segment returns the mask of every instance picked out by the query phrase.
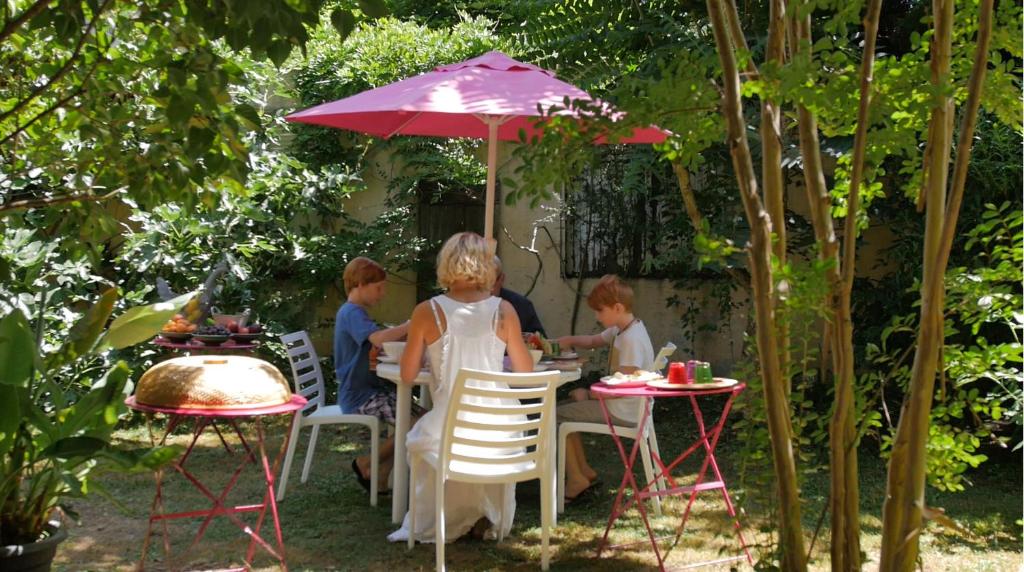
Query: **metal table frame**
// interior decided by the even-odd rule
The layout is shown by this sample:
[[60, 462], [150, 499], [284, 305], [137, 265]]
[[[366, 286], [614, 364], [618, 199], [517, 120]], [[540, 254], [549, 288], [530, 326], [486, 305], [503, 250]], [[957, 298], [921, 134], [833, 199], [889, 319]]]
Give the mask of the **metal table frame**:
[[[290, 422], [295, 423], [294, 413], [305, 405], [306, 398], [294, 394], [288, 403], [268, 407], [219, 409], [203, 409], [158, 407], [137, 403], [133, 395], [124, 402], [132, 409], [149, 414], [166, 414], [170, 420], [158, 444], [163, 445], [174, 429], [191, 419], [194, 423], [191, 440], [184, 454], [170, 466], [185, 478], [212, 503], [208, 509], [165, 513], [163, 487], [164, 467], [155, 472], [156, 487], [137, 571], [143, 571], [155, 523], [161, 522], [165, 557], [168, 569], [172, 569], [168, 520], [201, 517], [205, 518], [186, 552], [190, 551], [203, 537], [214, 516], [225, 516], [251, 538], [244, 558], [247, 566], [251, 566], [257, 545], [277, 560], [282, 570], [287, 570], [284, 545], [274, 491], [275, 479], [291, 432], [287, 430], [272, 467], [266, 452], [262, 416], [292, 414]], [[217, 495], [185, 467], [198, 440], [207, 429], [213, 429], [228, 455], [233, 457], [237, 454], [227, 443], [217, 422], [228, 425], [239, 438], [243, 449], [241, 458], [224, 489]], [[243, 471], [250, 464], [257, 465], [261, 470], [266, 485], [262, 503], [226, 507], [224, 501], [237, 483]], [[252, 419], [256, 432], [256, 450], [249, 444], [239, 426], [238, 421]], [[274, 527], [276, 546], [272, 546], [260, 533], [269, 508]], [[254, 528], [236, 515], [248, 512], [258, 512]], [[155, 441], [150, 427], [151, 440]]]
[[[687, 505], [671, 546], [675, 546], [681, 537], [697, 494], [701, 491], [720, 490], [745, 555], [694, 564], [686, 568], [746, 559], [752, 567], [753, 561], [743, 537], [739, 521], [714, 455], [714, 451], [735, 398], [746, 386], [742, 382], [728, 388], [701, 389], [696, 384], [692, 389], [666, 390], [647, 387], [618, 388], [599, 383], [590, 388], [598, 395], [604, 416], [625, 469], [604, 534], [598, 548], [598, 558], [606, 547], [612, 549], [635, 545], [636, 543], [608, 546], [608, 536], [615, 521], [634, 505], [639, 511], [660, 568], [664, 572], [664, 559], [658, 546], [658, 541], [672, 536], [658, 538], [651, 526], [643, 500], [657, 496], [678, 496], [689, 495]], [[635, 480], [633, 469], [642, 439], [636, 439], [628, 455], [616, 431], [604, 397], [639, 397], [648, 398], [638, 426], [645, 425], [655, 398], [684, 397], [689, 399], [699, 431], [699, 438], [667, 465], [654, 451], [650, 452], [658, 467], [658, 474], [641, 488]], [[704, 449], [704, 459], [693, 485], [679, 486], [670, 472], [698, 449]], [[703, 416], [697, 398], [723, 394], [727, 399], [719, 418], [710, 429], [706, 429]], [[661, 491], [650, 489], [661, 476], [667, 479], [670, 487]], [[714, 480], [704, 481], [709, 466], [713, 473]], [[628, 487], [632, 491], [628, 499], [623, 500]]]

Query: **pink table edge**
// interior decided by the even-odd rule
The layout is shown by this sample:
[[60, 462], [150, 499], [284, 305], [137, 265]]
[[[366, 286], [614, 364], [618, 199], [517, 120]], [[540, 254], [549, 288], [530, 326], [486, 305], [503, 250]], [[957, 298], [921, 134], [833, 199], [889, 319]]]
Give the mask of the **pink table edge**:
[[618, 397], [674, 397], [699, 396], [740, 392], [746, 387], [745, 383], [740, 382], [730, 387], [701, 389], [699, 384], [690, 384], [691, 389], [668, 390], [646, 386], [636, 387], [615, 387], [609, 386], [602, 382], [597, 382], [589, 388], [597, 394]]
[[[218, 345], [207, 345], [201, 342], [194, 344], [187, 341], [182, 343], [180, 342], [169, 341], [158, 336], [150, 342], [158, 346], [170, 349], [187, 350], [212, 350], [216, 351], [239, 350], [250, 350], [259, 346], [251, 342], [245, 343], [241, 343], [230, 340], [224, 342]], [[228, 341], [232, 341], [229, 345]]]
[[209, 417], [228, 418], [273, 415], [293, 412], [302, 408], [307, 402], [306, 398], [297, 394], [293, 394], [289, 402], [270, 406], [243, 408], [207, 408], [203, 409], [191, 408], [177, 408], [153, 406], [136, 402], [134, 395], [127, 398], [124, 403], [131, 409], [142, 412], [158, 413], [199, 417]]

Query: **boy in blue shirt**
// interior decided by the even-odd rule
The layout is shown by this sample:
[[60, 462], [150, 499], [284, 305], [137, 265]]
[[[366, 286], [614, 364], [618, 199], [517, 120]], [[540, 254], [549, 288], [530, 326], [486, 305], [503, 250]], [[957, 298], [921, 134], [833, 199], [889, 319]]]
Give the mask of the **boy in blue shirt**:
[[[337, 311], [334, 335], [334, 355], [335, 373], [338, 384], [338, 403], [342, 413], [351, 413], [373, 415], [386, 423], [395, 424], [396, 394], [392, 384], [379, 378], [370, 368], [369, 357], [371, 347], [406, 338], [408, 322], [392, 328], [381, 328], [370, 317], [367, 310], [380, 302], [386, 293], [386, 272], [377, 262], [365, 257], [358, 257], [347, 263], [343, 278], [348, 300]], [[380, 482], [386, 482], [392, 466], [394, 441], [391, 437], [381, 446], [379, 454]], [[370, 486], [370, 459], [368, 455], [353, 459], [352, 469], [359, 483], [368, 491]]]

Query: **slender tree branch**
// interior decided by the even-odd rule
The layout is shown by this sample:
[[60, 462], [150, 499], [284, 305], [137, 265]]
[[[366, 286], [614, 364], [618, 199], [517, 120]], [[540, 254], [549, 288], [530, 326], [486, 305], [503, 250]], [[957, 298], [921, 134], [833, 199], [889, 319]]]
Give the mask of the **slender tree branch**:
[[75, 195], [50, 198], [17, 200], [0, 206], [0, 214], [5, 214], [17, 210], [49, 207], [60, 204], [64, 204], [72, 202], [94, 202], [107, 200], [117, 195], [121, 191], [114, 191], [101, 195]]
[[87, 72], [80, 85], [73, 91], [66, 96], [55, 102], [45, 110], [41, 112], [25, 123], [17, 127], [0, 141], [0, 148], [4, 147], [5, 145], [37, 121], [48, 115], [67, 104], [68, 102], [84, 92], [86, 83], [92, 76], [102, 60], [97, 59]]
[[9, 110], [0, 113], [0, 123], [13, 114], [21, 110], [69, 73], [76, 63], [87, 40], [91, 35], [96, 23], [100, 16], [113, 0], [107, 0], [99, 6], [78, 41], [71, 55], [62, 67], [44, 84], [37, 87], [26, 97], [20, 100]]
[[2, 43], [29, 20], [39, 14], [50, 4], [51, 0], [37, 0], [33, 5], [28, 8], [20, 15], [9, 21], [0, 32], [0, 43]]
[[758, 75], [758, 71], [754, 61], [739, 20], [738, 11], [734, 0], [727, 0], [724, 4], [730, 33], [735, 48], [742, 50], [746, 59], [745, 74], [740, 74], [755, 80]]

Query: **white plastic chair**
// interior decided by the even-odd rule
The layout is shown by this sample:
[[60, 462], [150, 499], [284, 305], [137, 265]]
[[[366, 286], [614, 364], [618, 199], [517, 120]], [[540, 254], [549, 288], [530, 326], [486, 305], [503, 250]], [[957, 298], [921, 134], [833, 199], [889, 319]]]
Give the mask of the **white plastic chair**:
[[311, 433], [301, 476], [301, 482], [306, 483], [311, 466], [320, 426], [332, 424], [357, 424], [367, 426], [370, 431], [371, 486], [370, 491], [370, 504], [377, 507], [378, 487], [378, 451], [380, 432], [380, 423], [376, 416], [357, 414], [342, 414], [338, 406], [325, 404], [325, 385], [318, 357], [306, 331], [299, 331], [279, 336], [286, 348], [292, 370], [294, 391], [307, 398], [307, 403], [301, 411], [296, 411], [277, 492], [277, 501], [283, 500], [290, 470], [301, 429], [308, 426], [313, 428]]
[[[450, 400], [439, 449], [435, 452], [410, 452], [410, 456], [418, 456], [435, 467], [435, 535], [436, 571], [445, 571], [445, 481], [491, 484], [507, 484], [540, 478], [541, 507], [542, 571], [549, 568], [549, 532], [554, 523], [553, 482], [554, 472], [550, 462], [555, 410], [555, 391], [561, 378], [558, 371], [534, 373], [502, 373], [463, 369], [457, 375]], [[410, 531], [416, 531], [415, 516], [417, 471], [415, 459], [411, 459], [409, 507]], [[414, 546], [414, 533], [408, 539], [409, 549]], [[480, 454], [480, 449], [493, 450], [491, 454]], [[530, 414], [539, 414], [539, 418], [527, 419]], [[519, 400], [541, 400], [524, 404]], [[497, 524], [500, 532], [503, 518]]]
[[[606, 423], [572, 422], [562, 422], [558, 427], [557, 490], [557, 512], [562, 513], [565, 509], [565, 481], [566, 449], [568, 435], [576, 432], [611, 435], [611, 430]], [[640, 455], [644, 468], [647, 483], [651, 482], [657, 473], [651, 456], [652, 451], [661, 458], [654, 427], [653, 410], [648, 416], [640, 447]], [[654, 369], [661, 371], [667, 364], [667, 359], [677, 348], [669, 341], [659, 352], [654, 361]], [[637, 426], [625, 426], [615, 425], [615, 432], [620, 438], [637, 439], [638, 431]], [[661, 508], [660, 495], [652, 497], [655, 515], [661, 516]], [[664, 478], [659, 476], [652, 487], [656, 492], [666, 489]], [[642, 417], [642, 409], [639, 410], [637, 418]], [[641, 404], [641, 408], [647, 405], [645, 399]]]

